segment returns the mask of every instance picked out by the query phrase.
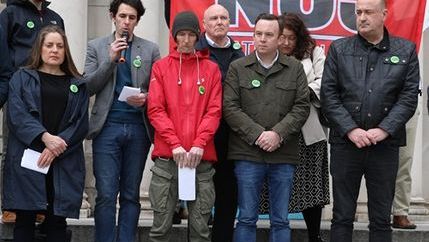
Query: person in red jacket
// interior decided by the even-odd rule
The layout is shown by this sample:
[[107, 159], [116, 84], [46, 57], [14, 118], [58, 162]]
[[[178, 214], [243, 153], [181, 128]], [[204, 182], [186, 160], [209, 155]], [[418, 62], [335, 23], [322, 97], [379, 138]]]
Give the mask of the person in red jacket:
[[214, 135], [218, 127], [221, 116], [221, 73], [216, 64], [209, 60], [209, 53], [205, 51], [196, 51], [194, 47], [200, 35], [199, 22], [194, 13], [188, 11], [180, 13], [175, 17], [172, 28], [172, 34], [177, 46], [168, 56], [156, 62], [153, 67], [148, 96], [148, 118], [155, 129], [154, 148], [152, 155], [154, 162], [152, 178], [149, 190], [149, 195], [154, 215], [153, 225], [150, 232], [150, 242], [170, 241], [172, 219], [178, 197], [178, 168], [188, 167], [196, 169], [196, 199], [188, 202], [189, 216], [188, 220], [189, 228], [189, 241], [210, 241], [210, 232], [207, 224], [215, 199], [215, 193], [213, 181], [214, 170], [212, 164], [217, 161], [214, 143]]

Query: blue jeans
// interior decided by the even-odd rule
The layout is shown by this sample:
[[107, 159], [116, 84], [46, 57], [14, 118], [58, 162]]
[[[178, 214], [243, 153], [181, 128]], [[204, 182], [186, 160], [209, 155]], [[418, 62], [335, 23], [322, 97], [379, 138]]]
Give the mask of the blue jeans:
[[291, 238], [291, 233], [288, 218], [288, 210], [290, 194], [292, 186], [294, 173], [295, 169], [295, 165], [287, 164], [271, 164], [248, 161], [235, 161], [235, 172], [237, 180], [238, 190], [238, 206], [239, 210], [238, 221], [234, 234], [234, 242], [256, 242], [256, 225], [258, 218], [258, 210], [260, 195], [265, 177], [267, 177], [269, 190], [270, 214], [269, 213], [271, 227], [270, 232], [270, 242], [290, 242]]
[[365, 176], [368, 200], [369, 232], [369, 242], [392, 242], [392, 232], [390, 222], [390, 218], [392, 203], [395, 191], [395, 185], [398, 166], [399, 152], [399, 147], [387, 144], [379, 143], [379, 144], [359, 149], [352, 144], [331, 144], [331, 159], [330, 170], [333, 182], [333, 217], [331, 227], [331, 232], [330, 241], [335, 242], [352, 242], [353, 228], [353, 224], [355, 217], [358, 196], [362, 177]]
[[[95, 242], [127, 242], [134, 241], [140, 212], [140, 198], [139, 189], [147, 156], [151, 144], [146, 132], [144, 124], [138, 124], [116, 123], [107, 121], [100, 133], [93, 141], [93, 169], [96, 182], [97, 195], [95, 209]], [[120, 206], [118, 220], [118, 229], [116, 234], [116, 205], [118, 193]]]

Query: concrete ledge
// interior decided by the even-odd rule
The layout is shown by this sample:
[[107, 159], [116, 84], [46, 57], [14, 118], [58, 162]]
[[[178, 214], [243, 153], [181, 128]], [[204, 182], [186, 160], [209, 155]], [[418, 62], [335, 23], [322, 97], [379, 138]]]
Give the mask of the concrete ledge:
[[[69, 229], [72, 230], [72, 242], [94, 242], [94, 220], [90, 217], [89, 219], [71, 220], [73, 219], [68, 220]], [[393, 234], [393, 242], [429, 242], [429, 223], [419, 223], [416, 230], [400, 230], [394, 229]], [[291, 221], [292, 235], [292, 242], [307, 242], [307, 233], [304, 221], [293, 220]], [[355, 228], [353, 240], [355, 242], [368, 242], [368, 223], [355, 223]], [[148, 241], [149, 231], [152, 221], [143, 219], [139, 221], [139, 226], [137, 238], [135, 242], [144, 242]], [[186, 226], [187, 222], [183, 220], [181, 225], [174, 225], [172, 233], [173, 235], [172, 242], [186, 242], [187, 231]], [[257, 242], [267, 242], [269, 237], [269, 222], [265, 220], [258, 222]], [[13, 241], [13, 224], [0, 224], [0, 242]], [[324, 221], [322, 224], [322, 236], [327, 239], [329, 239], [329, 234], [330, 222]]]

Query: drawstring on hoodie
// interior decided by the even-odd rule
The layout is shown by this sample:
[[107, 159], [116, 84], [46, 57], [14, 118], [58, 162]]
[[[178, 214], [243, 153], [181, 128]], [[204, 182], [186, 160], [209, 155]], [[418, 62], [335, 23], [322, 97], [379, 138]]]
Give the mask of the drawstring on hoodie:
[[[198, 55], [197, 55], [195, 50], [194, 49], [193, 53], [196, 57], [197, 61], [197, 85], [199, 86], [201, 85], [200, 76], [199, 59]], [[182, 83], [181, 75], [182, 63], [182, 52], [180, 52], [179, 59], [179, 65], [178, 82], [179, 87]]]

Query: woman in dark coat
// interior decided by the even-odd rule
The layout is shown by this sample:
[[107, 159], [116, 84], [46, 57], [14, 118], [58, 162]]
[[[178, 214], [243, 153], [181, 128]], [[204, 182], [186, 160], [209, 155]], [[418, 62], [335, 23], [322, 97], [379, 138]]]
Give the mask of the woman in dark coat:
[[[10, 130], [4, 172], [3, 205], [4, 209], [16, 211], [17, 217], [14, 232], [14, 242], [33, 241], [35, 224], [36, 214], [42, 212], [46, 213], [45, 225], [47, 234], [47, 242], [61, 242], [66, 240], [66, 217], [78, 218], [81, 205], [84, 186], [85, 165], [82, 142], [88, 130], [88, 96], [85, 85], [73, 62], [66, 37], [63, 30], [57, 26], [50, 25], [41, 30], [33, 47], [28, 66], [17, 71], [10, 80], [7, 115], [8, 125]], [[47, 174], [22, 167], [21, 162], [25, 149], [29, 149], [42, 153], [35, 162], [39, 168], [50, 167]]]

